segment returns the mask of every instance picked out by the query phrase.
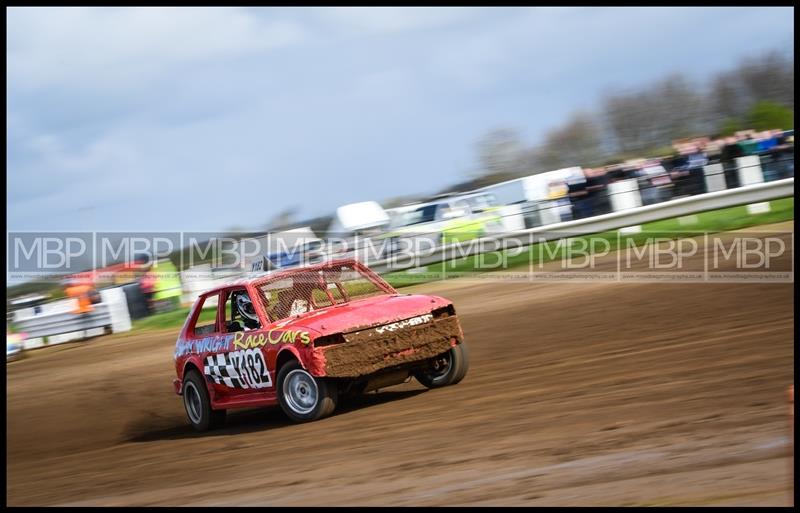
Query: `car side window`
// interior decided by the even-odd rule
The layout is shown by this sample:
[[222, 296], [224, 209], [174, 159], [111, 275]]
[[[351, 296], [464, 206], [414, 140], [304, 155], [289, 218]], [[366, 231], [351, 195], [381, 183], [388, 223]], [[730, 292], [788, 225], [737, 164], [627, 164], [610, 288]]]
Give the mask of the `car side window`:
[[261, 324], [256, 313], [252, 302], [245, 288], [230, 291], [223, 294], [225, 299], [223, 315], [223, 326], [225, 332], [247, 331], [261, 328]]
[[435, 209], [435, 214], [434, 218], [436, 221], [440, 221], [444, 219], [444, 216], [447, 210], [447, 205], [445, 204], [439, 204], [434, 207]]
[[217, 306], [219, 296], [213, 293], [212, 295], [200, 298], [198, 305], [199, 313], [189, 331], [195, 336], [200, 336], [212, 334], [218, 331], [217, 326]]
[[460, 200], [452, 203], [451, 208], [451, 214], [454, 218], [467, 216], [471, 214], [472, 210], [469, 204], [466, 201]]

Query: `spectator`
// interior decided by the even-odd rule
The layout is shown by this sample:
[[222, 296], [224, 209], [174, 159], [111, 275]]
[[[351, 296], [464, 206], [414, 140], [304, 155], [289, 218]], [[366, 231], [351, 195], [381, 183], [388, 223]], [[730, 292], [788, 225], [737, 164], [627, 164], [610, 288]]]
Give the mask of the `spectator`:
[[573, 176], [567, 181], [568, 193], [569, 198], [572, 205], [572, 219], [580, 219], [590, 217], [592, 213], [591, 205], [588, 197], [587, 182], [584, 173], [580, 176]]
[[756, 137], [754, 130], [746, 130], [748, 131], [737, 132], [738, 143], [744, 156], [755, 155], [758, 151], [758, 142], [755, 137]]
[[608, 179], [608, 184], [623, 180], [627, 179], [626, 171], [623, 165], [619, 164], [614, 164], [607, 167], [606, 172]]
[[784, 179], [794, 176], [794, 156], [793, 135], [788, 135], [789, 132], [781, 132], [778, 138], [778, 145], [774, 147], [772, 151], [778, 168], [777, 179]]
[[86, 279], [73, 278], [67, 281], [65, 291], [67, 297], [72, 298], [76, 300], [76, 305], [72, 312], [78, 316], [81, 322], [81, 330], [85, 332], [88, 327], [88, 321], [94, 309], [92, 302], [92, 294], [95, 290]]
[[673, 197], [682, 197], [688, 195], [690, 190], [689, 183], [688, 156], [684, 145], [677, 145], [676, 148], [678, 154], [668, 159], [665, 159], [669, 167], [669, 173], [671, 180], [674, 184]]
[[607, 190], [608, 180], [608, 176], [605, 168], [599, 168], [591, 169], [591, 168], [584, 171], [587, 180], [586, 184], [587, 196], [591, 211], [591, 215], [600, 215], [605, 214], [611, 211]]
[[708, 164], [716, 164], [721, 162], [721, 155], [722, 149], [724, 145], [724, 139], [716, 139], [707, 142], [704, 146], [704, 150], [708, 158]]
[[738, 139], [735, 135], [726, 138], [720, 154], [720, 160], [722, 164], [726, 182], [726, 187], [729, 189], [740, 187], [737, 158], [744, 156], [744, 152], [742, 148], [738, 143]]
[[708, 159], [702, 147], [703, 141], [698, 141], [689, 145], [686, 165], [687, 177], [687, 191], [689, 195], [703, 194], [707, 192], [705, 183], [704, 172], [704, 166], [708, 163]]
[[91, 313], [93, 309], [91, 297], [92, 287], [86, 283], [78, 280], [71, 280], [67, 286], [65, 292], [67, 297], [76, 299], [76, 306], [71, 312], [77, 314], [84, 314]]
[[763, 131], [758, 142], [758, 152], [765, 181], [774, 181], [784, 176], [784, 160], [787, 156], [782, 150], [785, 148], [782, 146], [783, 134], [782, 130]]
[[671, 197], [671, 190], [673, 185], [669, 175], [659, 160], [650, 160], [641, 162], [639, 173], [639, 182], [643, 206], [669, 200]]

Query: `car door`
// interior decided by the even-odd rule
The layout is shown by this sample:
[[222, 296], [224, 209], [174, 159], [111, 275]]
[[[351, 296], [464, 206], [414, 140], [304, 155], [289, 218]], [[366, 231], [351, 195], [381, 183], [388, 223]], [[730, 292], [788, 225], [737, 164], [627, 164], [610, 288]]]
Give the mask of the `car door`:
[[243, 316], [239, 304], [239, 297], [244, 296], [250, 300], [249, 294], [244, 286], [228, 288], [220, 292], [218, 308], [218, 336], [227, 342], [216, 347], [205, 358], [205, 372], [220, 397], [231, 399], [236, 395], [244, 399], [253, 394], [274, 394], [273, 381], [267, 365], [268, 357], [266, 352], [269, 348], [264, 327], [259, 319], [258, 325], [248, 325]]

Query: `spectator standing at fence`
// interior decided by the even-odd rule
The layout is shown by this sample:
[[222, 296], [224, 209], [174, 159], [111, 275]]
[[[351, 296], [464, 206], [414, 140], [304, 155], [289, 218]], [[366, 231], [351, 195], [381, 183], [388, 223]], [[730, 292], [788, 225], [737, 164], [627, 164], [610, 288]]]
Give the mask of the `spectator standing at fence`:
[[771, 150], [777, 169], [777, 175], [775, 179], [781, 179], [793, 177], [794, 157], [793, 131], [791, 135], [781, 130], [777, 138], [778, 144]]
[[72, 312], [76, 314], [84, 314], [91, 313], [93, 310], [91, 295], [94, 288], [84, 281], [77, 279], [73, 279], [69, 281], [65, 291], [67, 297], [72, 298], [76, 300], [76, 305]]
[[608, 178], [608, 184], [613, 183], [624, 180], [628, 178], [626, 171], [623, 165], [619, 164], [614, 164], [606, 167], [606, 174]]
[[720, 154], [720, 158], [725, 176], [726, 188], [730, 189], [739, 187], [740, 183], [738, 173], [738, 164], [737, 159], [745, 155], [743, 150], [739, 144], [739, 139], [735, 136], [731, 136], [726, 138]]
[[65, 291], [67, 297], [75, 299], [77, 305], [73, 308], [72, 313], [78, 316], [81, 322], [81, 330], [85, 332], [88, 326], [88, 321], [94, 309], [92, 302], [92, 296], [95, 292], [93, 287], [85, 280], [75, 278], [71, 278], [67, 283]]
[[569, 178], [567, 182], [568, 194], [569, 199], [572, 205], [572, 219], [580, 219], [592, 216], [590, 201], [588, 197], [587, 184], [586, 178], [582, 170], [580, 176], [576, 175]]
[[704, 150], [708, 159], [708, 164], [715, 164], [720, 163], [721, 159], [721, 155], [722, 149], [724, 145], [724, 140], [720, 139], [715, 139], [707, 142], [704, 146]]
[[674, 185], [673, 196], [676, 198], [683, 197], [691, 194], [691, 181], [689, 169], [689, 155], [691, 151], [688, 145], [683, 142], [673, 143], [676, 154], [668, 160], [669, 164], [669, 171], [670, 177]]
[[591, 215], [599, 215], [608, 213], [611, 209], [607, 193], [608, 178], [605, 168], [590, 168], [583, 171], [587, 180], [586, 184], [587, 196], [591, 211]]
[[701, 194], [706, 192], [706, 188], [704, 176], [704, 166], [708, 163], [708, 159], [702, 147], [703, 141], [694, 141], [689, 148], [689, 153], [687, 157], [686, 169], [688, 173], [688, 194], [691, 195]]
[[661, 164], [660, 160], [652, 159], [651, 160], [643, 161], [640, 167], [639, 179], [642, 201], [644, 205], [648, 205], [665, 201], [670, 199], [671, 193], [671, 189], [673, 185], [668, 173]]
[[757, 155], [758, 150], [758, 142], [756, 138], [754, 130], [746, 130], [748, 131], [737, 132], [738, 144], [741, 149], [743, 156]]
[[757, 140], [757, 152], [760, 154], [768, 152], [778, 145], [778, 136], [780, 131], [765, 131], [760, 134]]
[[783, 132], [779, 130], [763, 131], [759, 138], [757, 148], [759, 158], [761, 163], [763, 175], [765, 181], [770, 181], [778, 179], [781, 174], [781, 157], [780, 152], [776, 151], [780, 143], [779, 137]]

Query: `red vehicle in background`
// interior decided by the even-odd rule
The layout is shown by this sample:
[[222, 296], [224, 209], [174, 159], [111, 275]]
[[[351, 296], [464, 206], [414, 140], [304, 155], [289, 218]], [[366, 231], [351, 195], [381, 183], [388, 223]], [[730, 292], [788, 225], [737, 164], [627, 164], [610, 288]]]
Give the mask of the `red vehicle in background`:
[[458, 383], [465, 377], [469, 364], [461, 327], [452, 302], [437, 296], [400, 294], [380, 277], [355, 260], [343, 260], [288, 270], [219, 287], [202, 294], [195, 303], [180, 333], [174, 354], [177, 377], [174, 381], [175, 391], [182, 396], [188, 419], [195, 429], [202, 431], [223, 425], [227, 409], [279, 405], [291, 420], [301, 422], [316, 420], [331, 414], [341, 396], [365, 392], [405, 382], [413, 376], [426, 387], [434, 388]]

